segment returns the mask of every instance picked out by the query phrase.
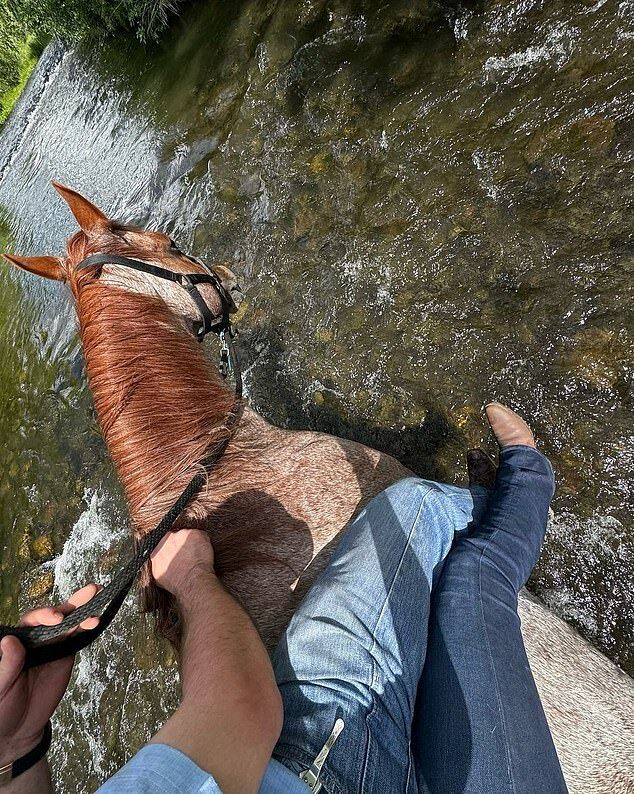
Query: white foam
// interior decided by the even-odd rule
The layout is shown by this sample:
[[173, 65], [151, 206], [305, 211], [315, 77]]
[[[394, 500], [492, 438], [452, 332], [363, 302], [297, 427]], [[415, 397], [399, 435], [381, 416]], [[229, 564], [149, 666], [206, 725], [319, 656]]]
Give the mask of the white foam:
[[524, 50], [512, 53], [507, 56], [499, 57], [493, 56], [488, 58], [484, 64], [483, 69], [486, 74], [494, 77], [501, 73], [525, 69], [535, 64], [551, 62], [558, 68], [562, 67], [571, 56], [578, 34], [578, 29], [562, 24], [558, 24], [551, 29], [544, 39], [542, 44], [535, 46], [531, 46]]
[[469, 10], [465, 10], [461, 15], [457, 16], [454, 22], [453, 27], [454, 36], [457, 42], [464, 41], [467, 39], [468, 33], [468, 26], [469, 22], [473, 16], [473, 12]]
[[83, 496], [88, 505], [73, 527], [60, 555], [53, 561], [55, 586], [60, 598], [65, 599], [75, 590], [83, 585], [96, 566], [99, 556], [108, 550], [113, 544], [125, 535], [126, 529], [122, 526], [113, 528], [108, 516], [108, 501], [105, 496], [96, 492], [87, 491]]

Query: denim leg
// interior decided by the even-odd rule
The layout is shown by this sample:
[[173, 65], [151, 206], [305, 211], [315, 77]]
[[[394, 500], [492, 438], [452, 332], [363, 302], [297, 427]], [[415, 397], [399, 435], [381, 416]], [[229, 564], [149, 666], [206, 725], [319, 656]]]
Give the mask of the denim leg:
[[538, 559], [545, 532], [549, 505], [555, 487], [551, 465], [545, 457], [530, 447], [514, 446], [502, 450], [496, 482], [483, 519], [455, 541], [432, 597], [427, 655], [415, 711], [412, 745], [420, 794], [563, 794], [567, 789], [526, 655], [517, 612], [517, 596]]
[[274, 668], [284, 704], [285, 717], [283, 730], [274, 755], [293, 769], [309, 767], [325, 743], [337, 718], [343, 718], [345, 726], [328, 756], [320, 778], [328, 794], [354, 794], [358, 792], [417, 792], [410, 755], [411, 726], [415, 699], [426, 651], [430, 590], [457, 531], [465, 528], [471, 519], [475, 501], [479, 505], [485, 497], [481, 489], [473, 495], [467, 490], [407, 477], [374, 498], [347, 529], [329, 565], [314, 584], [294, 616], [274, 655]]

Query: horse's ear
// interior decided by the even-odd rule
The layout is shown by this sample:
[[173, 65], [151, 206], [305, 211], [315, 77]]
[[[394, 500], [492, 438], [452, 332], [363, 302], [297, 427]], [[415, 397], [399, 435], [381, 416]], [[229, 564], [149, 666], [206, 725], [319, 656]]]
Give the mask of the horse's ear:
[[35, 256], [31, 257], [3, 254], [4, 258], [11, 263], [29, 272], [42, 277], [61, 281], [65, 279], [61, 258], [52, 256]]
[[72, 189], [55, 182], [51, 182], [53, 186], [67, 203], [82, 230], [87, 233], [105, 227], [109, 222], [107, 216], [93, 204], [76, 191]]

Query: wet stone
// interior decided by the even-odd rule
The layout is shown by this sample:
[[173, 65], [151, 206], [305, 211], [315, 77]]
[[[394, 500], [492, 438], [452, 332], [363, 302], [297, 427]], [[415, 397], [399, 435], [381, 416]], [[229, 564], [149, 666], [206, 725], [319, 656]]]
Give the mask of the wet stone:
[[599, 153], [603, 152], [609, 148], [614, 138], [615, 126], [614, 120], [596, 115], [578, 121], [571, 125], [568, 136], [571, 146], [577, 149]]
[[623, 352], [622, 347], [614, 333], [606, 329], [598, 328], [589, 328], [580, 332], [574, 337], [572, 350], [566, 357], [567, 366], [576, 379], [591, 386], [599, 391], [615, 391], [623, 369]]
[[48, 570], [40, 573], [33, 579], [28, 588], [28, 598], [30, 601], [39, 599], [48, 594], [52, 590], [54, 583], [54, 575], [52, 570]]
[[46, 535], [42, 535], [32, 540], [31, 547], [32, 556], [35, 560], [42, 561], [49, 559], [53, 556], [54, 552], [53, 542], [50, 536]]

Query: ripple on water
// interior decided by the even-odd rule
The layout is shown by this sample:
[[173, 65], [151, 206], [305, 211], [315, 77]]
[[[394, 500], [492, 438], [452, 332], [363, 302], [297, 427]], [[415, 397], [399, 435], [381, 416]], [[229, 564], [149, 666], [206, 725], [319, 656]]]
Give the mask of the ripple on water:
[[[155, 52], [125, 47], [122, 39], [91, 54], [66, 53], [37, 95], [38, 75], [0, 139], [0, 164], [11, 160], [0, 181], [0, 210], [17, 248], [24, 253], [57, 253], [75, 225], [47, 181], [62, 179], [123, 219], [162, 227], [193, 253], [232, 263], [248, 290], [240, 343], [249, 394], [255, 408], [280, 425], [330, 430], [381, 447], [428, 477], [464, 481], [464, 448], [490, 442], [480, 406], [492, 397], [509, 403], [531, 421], [557, 472], [556, 519], [532, 585], [628, 671], [633, 672], [631, 499], [632, 364], [634, 345], [628, 313], [631, 284], [632, 40], [633, 3], [569, 3], [564, 0], [507, 0], [432, 16], [439, 4], [368, 4], [366, 13], [335, 10], [323, 0], [274, 6], [250, 0], [239, 4], [196, 3], [184, 9], [184, 20]], [[88, 652], [77, 684], [59, 716], [70, 748], [55, 748], [65, 790], [90, 790], [140, 743], [175, 700], [175, 669], [129, 603], [112, 630]], [[65, 391], [55, 378], [40, 377], [39, 358], [25, 353], [32, 342], [13, 318], [2, 326], [25, 365], [2, 371], [21, 385], [10, 393], [11, 422], [0, 423], [0, 444], [26, 431], [24, 458], [33, 463], [44, 454], [82, 473], [95, 457], [91, 419], [72, 402], [60, 414], [54, 451], [38, 391]], [[84, 561], [67, 548], [68, 580], [59, 567], [60, 588], [85, 582], [109, 539], [121, 537], [105, 495], [116, 491], [102, 468], [93, 466], [76, 491], [63, 490], [63, 500], [73, 504], [90, 486], [82, 532], [73, 530], [73, 544], [87, 543]], [[43, 348], [57, 351], [48, 363], [64, 372], [59, 359], [74, 328], [70, 306], [57, 286], [16, 275], [18, 319], [50, 336]], [[52, 531], [58, 515], [34, 510], [61, 499], [55, 479], [36, 466], [22, 472], [14, 462], [19, 489], [39, 486], [14, 546]], [[26, 430], [15, 420], [17, 404], [30, 422]], [[93, 676], [97, 705], [89, 704]]]
[[[178, 689], [178, 679], [171, 655], [159, 647], [150, 652], [151, 663], [139, 656], [157, 644], [144, 621], [140, 621], [135, 596], [131, 593], [106, 633], [78, 655], [69, 689], [55, 716], [56, 741], [51, 759], [56, 778], [61, 781], [60, 792], [89, 790], [114, 773], [155, 731], [174, 707]], [[113, 521], [113, 503], [109, 496], [95, 492], [86, 494], [86, 508], [72, 529], [59, 557], [48, 564], [54, 568], [56, 595], [63, 600], [79, 587], [91, 581], [105, 582], [127, 557], [122, 547], [128, 534], [125, 524]], [[149, 705], [144, 698], [149, 687], [154, 692], [153, 703]], [[113, 556], [112, 549], [118, 549], [120, 554]]]

